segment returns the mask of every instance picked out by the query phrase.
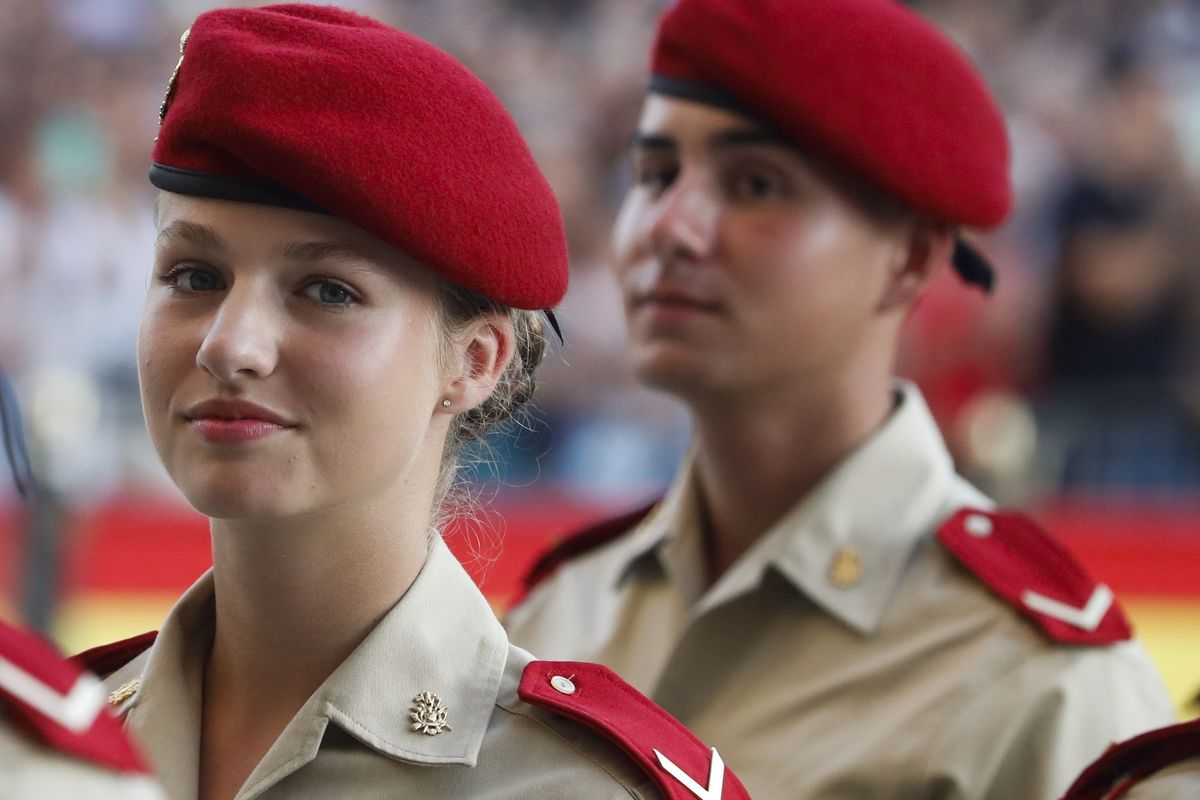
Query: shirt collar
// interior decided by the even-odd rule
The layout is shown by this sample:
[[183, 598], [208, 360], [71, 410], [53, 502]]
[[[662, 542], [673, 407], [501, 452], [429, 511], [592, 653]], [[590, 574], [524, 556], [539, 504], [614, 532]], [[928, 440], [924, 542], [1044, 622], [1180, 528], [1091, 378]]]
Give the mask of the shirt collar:
[[765, 558], [797, 587], [834, 616], [865, 635], [877, 631], [916, 546], [943, 513], [955, 474], [952, 459], [923, 397], [913, 384], [897, 383], [898, 404], [889, 418], [863, 445], [844, 460], [810, 495], [796, 505], [761, 541]]
[[[402, 760], [431, 764], [460, 764], [474, 766], [495, 706], [508, 652], [508, 638], [487, 602], [440, 536], [434, 535], [424, 567], [406, 594], [316, 693], [326, 714], [339, 726], [374, 749]], [[427, 692], [435, 695], [446, 706], [449, 729], [434, 736], [414, 731], [410, 713], [417, 704], [416, 697]]]
[[[316, 757], [327, 720], [383, 755], [414, 763], [475, 765], [496, 702], [508, 652], [508, 638], [483, 596], [438, 535], [432, 537], [426, 563], [407, 592], [303, 706], [244, 784], [251, 795]], [[213, 639], [214, 589], [211, 570], [190, 588], [171, 611], [148, 658], [139, 692], [131, 703], [128, 720], [173, 796], [194, 796], [198, 764], [204, 662]], [[429, 692], [446, 705], [448, 730], [431, 736], [413, 730], [410, 714], [416, 705], [416, 696]]]
[[198, 778], [202, 711], [203, 678], [206, 658], [211, 646], [215, 616], [213, 602], [213, 581], [210, 569], [188, 589], [171, 610], [147, 655], [140, 679], [140, 687], [129, 703], [126, 722], [149, 757], [158, 778], [171, 797], [195, 797]]
[[[880, 428], [783, 517], [706, 592], [691, 593], [689, 585], [679, 584], [685, 596], [698, 598], [692, 609], [696, 616], [757, 586], [770, 566], [834, 617], [865, 635], [876, 632], [917, 543], [942, 514], [954, 476], [953, 462], [919, 389], [907, 382], [896, 382], [897, 406]], [[688, 456], [663, 500], [625, 544], [616, 581], [652, 559], [671, 577], [698, 572], [690, 566], [701, 554], [700, 499], [692, 457]]]

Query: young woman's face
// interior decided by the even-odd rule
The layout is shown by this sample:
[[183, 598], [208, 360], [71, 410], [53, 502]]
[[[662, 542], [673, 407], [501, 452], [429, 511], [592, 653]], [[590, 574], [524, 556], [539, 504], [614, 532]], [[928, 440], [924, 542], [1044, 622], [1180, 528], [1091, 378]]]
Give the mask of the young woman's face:
[[410, 492], [435, 480], [449, 416], [438, 412], [443, 379], [439, 373], [439, 319], [434, 275], [375, 238], [335, 217], [276, 208], [163, 193], [160, 199], [154, 265], [139, 336], [138, 359], [143, 406], [152, 440], [172, 479], [199, 511], [214, 518], [247, 519], [288, 517]]
[[874, 221], [846, 191], [787, 142], [748, 117], [685, 100], [651, 95], [645, 102], [632, 152], [634, 180], [618, 218], [614, 239], [617, 272], [625, 299], [634, 367], [645, 381], [680, 394], [780, 386], [780, 382], [821, 380], [853, 359], [868, 343], [889, 272], [908, 245], [901, 226]]

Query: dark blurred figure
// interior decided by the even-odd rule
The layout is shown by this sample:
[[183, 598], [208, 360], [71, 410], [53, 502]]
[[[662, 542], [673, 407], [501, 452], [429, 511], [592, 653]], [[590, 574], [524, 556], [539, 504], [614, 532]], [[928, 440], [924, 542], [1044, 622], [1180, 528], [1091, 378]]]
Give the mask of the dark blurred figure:
[[1122, 179], [1079, 173], [1066, 190], [1056, 213], [1059, 243], [1058, 271], [1053, 302], [1042, 418], [1052, 445], [1052, 480], [1065, 489], [1087, 491], [1116, 489], [1174, 493], [1200, 487], [1200, 440], [1175, 388], [1190, 323], [1190, 302], [1183, 250], [1173, 229], [1174, 211], [1169, 187], [1155, 178]]

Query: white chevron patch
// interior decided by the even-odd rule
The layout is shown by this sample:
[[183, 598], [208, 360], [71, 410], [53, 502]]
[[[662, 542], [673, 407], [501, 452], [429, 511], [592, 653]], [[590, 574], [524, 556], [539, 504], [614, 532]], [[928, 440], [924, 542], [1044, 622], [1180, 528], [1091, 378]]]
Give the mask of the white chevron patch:
[[0, 686], [21, 701], [73, 733], [80, 733], [90, 728], [105, 704], [106, 693], [102, 684], [96, 677], [87, 673], [81, 674], [68, 693], [62, 694], [33, 675], [5, 659], [0, 658]]
[[686, 788], [702, 800], [721, 800], [725, 768], [722, 760], [716, 749], [711, 748], [712, 755], [707, 787], [702, 787], [691, 777], [658, 750], [653, 750], [664, 770], [670, 774]]
[[1032, 610], [1059, 620], [1089, 632], [1096, 630], [1112, 605], [1114, 598], [1112, 591], [1104, 584], [1098, 584], [1087, 602], [1081, 609], [1027, 589], [1021, 597], [1023, 603]]

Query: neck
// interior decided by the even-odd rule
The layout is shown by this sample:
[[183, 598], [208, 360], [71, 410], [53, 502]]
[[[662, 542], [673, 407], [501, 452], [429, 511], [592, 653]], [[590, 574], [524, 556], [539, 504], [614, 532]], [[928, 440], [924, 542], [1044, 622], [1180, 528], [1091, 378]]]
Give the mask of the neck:
[[354, 649], [404, 594], [424, 564], [428, 532], [428, 503], [358, 505], [273, 523], [214, 520], [212, 526], [216, 614], [216, 627], [206, 675], [206, 701], [247, 711], [274, 708], [285, 722]]
[[809, 493], [843, 460], [858, 447], [887, 419], [893, 403], [889, 359], [844, 369], [838, 374], [752, 392], [743, 391], [689, 402], [695, 425], [695, 466], [709, 525], [709, 581], [714, 582], [792, 507]]

